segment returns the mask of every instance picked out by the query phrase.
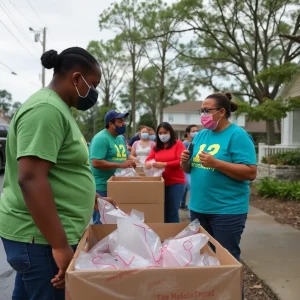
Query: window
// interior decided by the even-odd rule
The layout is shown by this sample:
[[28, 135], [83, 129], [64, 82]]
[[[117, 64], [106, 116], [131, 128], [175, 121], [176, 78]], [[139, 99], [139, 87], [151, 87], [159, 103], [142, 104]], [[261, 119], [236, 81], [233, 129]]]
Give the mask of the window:
[[185, 123], [187, 124], [191, 123], [190, 122], [191, 117], [190, 114], [186, 114], [185, 117]]
[[168, 117], [168, 122], [173, 122], [174, 121], [173, 117], [174, 116], [170, 114]]
[[293, 144], [300, 144], [300, 114], [300, 110], [297, 110], [293, 111], [293, 135], [292, 140]]

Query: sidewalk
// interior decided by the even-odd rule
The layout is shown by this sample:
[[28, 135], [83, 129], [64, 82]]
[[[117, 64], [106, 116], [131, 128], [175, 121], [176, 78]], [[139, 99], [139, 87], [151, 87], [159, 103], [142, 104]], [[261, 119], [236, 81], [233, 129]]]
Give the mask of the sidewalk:
[[288, 225], [282, 225], [276, 222], [273, 217], [266, 214], [262, 211], [253, 207], [250, 207], [246, 228], [242, 238], [241, 249], [242, 247], [242, 259], [254, 272], [261, 279], [283, 300], [294, 300], [299, 299], [300, 291], [300, 231]]

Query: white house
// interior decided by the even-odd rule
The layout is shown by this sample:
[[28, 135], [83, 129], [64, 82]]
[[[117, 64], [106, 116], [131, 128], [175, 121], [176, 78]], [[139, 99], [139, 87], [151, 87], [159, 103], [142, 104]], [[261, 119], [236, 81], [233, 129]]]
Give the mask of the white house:
[[[170, 123], [178, 135], [179, 138], [182, 139], [186, 128], [189, 125], [195, 124], [201, 128], [203, 128], [200, 121], [199, 109], [201, 108], [201, 101], [187, 101], [171, 106], [165, 108], [163, 115], [163, 121]], [[233, 114], [230, 119], [231, 122], [236, 124], [242, 127], [253, 136], [255, 140], [259, 141], [261, 140], [265, 140], [266, 130], [266, 126], [265, 122], [252, 122], [247, 120], [246, 114], [242, 114], [238, 116]], [[278, 129], [276, 134], [279, 134]]]
[[[281, 143], [275, 146], [269, 146], [262, 143], [259, 144], [259, 162], [261, 162], [261, 158], [265, 156], [279, 152], [292, 151], [300, 149], [300, 108], [295, 110], [288, 113], [286, 118], [282, 119], [281, 126]], [[295, 76], [292, 81], [288, 84], [279, 92], [278, 97], [285, 99], [296, 97], [300, 97], [300, 76]]]

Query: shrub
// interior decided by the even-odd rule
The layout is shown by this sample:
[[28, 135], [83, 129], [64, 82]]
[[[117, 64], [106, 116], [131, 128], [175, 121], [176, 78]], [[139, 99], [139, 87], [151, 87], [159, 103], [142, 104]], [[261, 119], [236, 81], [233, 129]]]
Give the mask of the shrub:
[[255, 184], [255, 186], [259, 195], [265, 198], [275, 197], [285, 201], [288, 200], [293, 200], [300, 201], [300, 181], [291, 182], [287, 181], [282, 181], [275, 179], [265, 178]]
[[273, 154], [262, 158], [262, 163], [268, 164], [279, 165], [299, 166], [300, 166], [300, 151], [296, 151], [292, 152], [288, 152]]

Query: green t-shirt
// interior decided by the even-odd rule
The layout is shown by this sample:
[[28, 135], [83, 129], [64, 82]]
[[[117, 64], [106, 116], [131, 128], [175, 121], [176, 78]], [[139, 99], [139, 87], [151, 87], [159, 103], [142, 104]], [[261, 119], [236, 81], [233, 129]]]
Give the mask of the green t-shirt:
[[[52, 188], [58, 214], [66, 233], [70, 245], [77, 244], [90, 220], [93, 210], [95, 198], [95, 186], [88, 159], [88, 149], [85, 140], [78, 127], [70, 109], [55, 92], [49, 89], [41, 89], [25, 102], [13, 117], [7, 139], [6, 162], [3, 190], [0, 200], [0, 236], [10, 240], [29, 243], [33, 241], [39, 244], [48, 244], [34, 222], [25, 204], [18, 182], [18, 158], [28, 156], [35, 156], [48, 161], [54, 164], [49, 173], [48, 178]], [[43, 201], [43, 194], [40, 199]]]
[[[96, 159], [97, 160], [104, 160], [110, 162], [120, 163], [126, 160], [128, 155], [126, 145], [124, 139], [120, 136], [114, 137], [105, 129], [96, 134], [94, 138], [92, 139], [90, 147], [90, 160]], [[114, 175], [116, 169], [106, 170], [102, 170], [92, 167], [92, 172], [95, 178], [96, 186], [97, 191], [107, 191], [107, 181], [110, 177]]]

